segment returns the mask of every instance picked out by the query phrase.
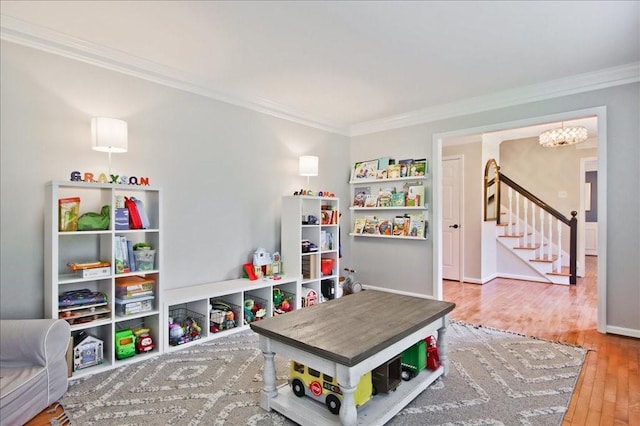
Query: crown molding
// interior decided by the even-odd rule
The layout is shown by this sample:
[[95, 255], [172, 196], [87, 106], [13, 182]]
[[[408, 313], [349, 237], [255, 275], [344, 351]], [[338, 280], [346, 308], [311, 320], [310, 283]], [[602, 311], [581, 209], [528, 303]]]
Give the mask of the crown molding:
[[208, 88], [192, 76], [160, 64], [130, 55], [120, 51], [102, 46], [5, 15], [0, 14], [0, 39], [12, 42], [76, 60], [107, 69], [136, 77], [159, 84], [189, 92], [272, 116], [333, 133], [349, 136], [348, 125], [330, 123], [310, 117], [266, 99], [256, 97], [252, 98], [241, 97], [234, 94]]
[[356, 136], [368, 134], [425, 123], [502, 108], [605, 88], [632, 83], [640, 82], [640, 61], [624, 65], [527, 86], [463, 100], [418, 110], [381, 119], [354, 124], [350, 129], [350, 136]]
[[190, 75], [153, 62], [76, 38], [5, 15], [0, 14], [0, 39], [23, 45], [150, 81], [155, 83], [182, 90], [314, 128], [346, 136], [358, 136], [460, 116], [610, 87], [640, 81], [640, 62], [574, 76], [440, 105], [375, 120], [353, 124], [331, 123], [308, 116], [283, 105], [258, 97], [248, 98], [209, 88]]

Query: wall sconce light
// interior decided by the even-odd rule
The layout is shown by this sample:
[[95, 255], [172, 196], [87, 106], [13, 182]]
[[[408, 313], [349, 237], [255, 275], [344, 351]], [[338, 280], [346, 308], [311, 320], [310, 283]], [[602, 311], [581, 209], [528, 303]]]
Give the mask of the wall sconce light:
[[102, 117], [94, 117], [91, 122], [92, 126], [92, 149], [101, 152], [107, 152], [109, 157], [109, 166], [108, 172], [111, 176], [111, 153], [122, 153], [127, 152], [128, 146], [128, 133], [127, 122], [117, 119]]
[[319, 158], [316, 156], [299, 156], [299, 176], [307, 176], [307, 189], [309, 186], [309, 180], [310, 176], [318, 176], [318, 170]]

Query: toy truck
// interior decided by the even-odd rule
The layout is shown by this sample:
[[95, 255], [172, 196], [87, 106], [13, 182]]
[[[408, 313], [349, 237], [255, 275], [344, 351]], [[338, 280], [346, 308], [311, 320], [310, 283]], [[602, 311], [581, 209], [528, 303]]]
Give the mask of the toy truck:
[[[343, 396], [340, 387], [335, 378], [308, 367], [296, 361], [290, 361], [290, 376], [289, 383], [294, 394], [299, 397], [307, 396], [326, 405], [330, 412], [337, 415], [339, 413]], [[362, 376], [358, 384], [354, 393], [354, 399], [356, 407], [362, 406], [370, 400], [373, 392], [372, 377], [371, 371]]]

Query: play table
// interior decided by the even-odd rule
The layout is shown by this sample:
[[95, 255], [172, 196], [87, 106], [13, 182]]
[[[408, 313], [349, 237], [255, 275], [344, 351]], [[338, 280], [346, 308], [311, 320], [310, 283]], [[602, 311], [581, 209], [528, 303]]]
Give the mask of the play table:
[[[259, 335], [261, 349], [264, 356], [264, 386], [261, 396], [261, 407], [268, 411], [274, 410], [302, 425], [383, 425], [439, 377], [447, 374], [448, 366], [445, 336], [448, 323], [448, 314], [456, 307], [453, 303], [372, 290], [366, 290], [351, 295], [263, 320], [251, 323], [250, 328]], [[419, 341], [437, 332], [439, 353], [442, 364], [436, 371], [425, 370], [409, 381], [403, 381], [393, 393], [374, 395], [367, 403], [356, 409], [354, 401], [354, 393], [361, 376], [392, 359]], [[276, 386], [275, 354], [289, 360], [295, 360], [323, 373], [336, 377], [343, 395], [339, 416], [333, 414], [322, 404], [307, 397], [297, 397], [288, 385]]]

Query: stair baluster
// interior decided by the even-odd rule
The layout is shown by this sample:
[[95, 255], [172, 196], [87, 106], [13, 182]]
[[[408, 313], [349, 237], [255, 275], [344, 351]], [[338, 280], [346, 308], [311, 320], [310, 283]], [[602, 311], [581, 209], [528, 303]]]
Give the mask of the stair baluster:
[[536, 230], [535, 211], [535, 207], [536, 207], [535, 203], [531, 202], [531, 206], [532, 212], [531, 211], [532, 225], [532, 231], [533, 229], [532, 236], [532, 246], [536, 248], [536, 234], [537, 234]]
[[528, 200], [525, 198], [523, 198], [523, 205], [524, 225], [523, 223], [524, 231], [524, 237], [525, 247], [529, 247], [529, 243], [528, 218]]
[[540, 228], [541, 232], [540, 233], [541, 235], [540, 240], [541, 238], [541, 243], [540, 247], [537, 251], [536, 249], [538, 259], [539, 258], [543, 258], [544, 254], [545, 229], [544, 222], [545, 213], [543, 209], [540, 209]]
[[520, 195], [517, 191], [515, 195], [516, 215], [515, 213], [516, 221], [516, 227], [515, 234], [518, 235], [522, 235], [521, 227], [519, 217], [520, 219]]
[[558, 219], [557, 224], [557, 228], [558, 240], [557, 244], [558, 256], [557, 262], [555, 264], [554, 271], [559, 272], [561, 272], [562, 268], [562, 224]]
[[553, 232], [553, 217], [549, 212], [548, 217], [549, 218], [548, 225], [548, 234], [547, 255], [547, 259], [551, 260], [552, 258], [552, 254]]

